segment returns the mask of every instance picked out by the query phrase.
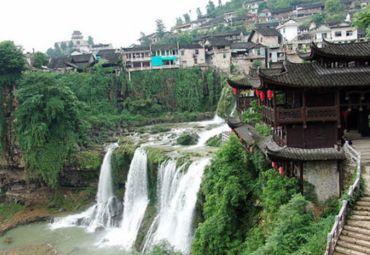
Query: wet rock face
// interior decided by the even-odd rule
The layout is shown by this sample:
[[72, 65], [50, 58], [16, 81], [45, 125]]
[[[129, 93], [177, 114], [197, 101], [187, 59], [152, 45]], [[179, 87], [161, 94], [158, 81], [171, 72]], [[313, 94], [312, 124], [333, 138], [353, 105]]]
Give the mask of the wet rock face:
[[81, 188], [90, 186], [91, 181], [92, 182], [97, 182], [99, 177], [98, 174], [98, 170], [81, 170], [73, 166], [66, 166], [60, 174], [59, 181], [60, 186], [64, 187]]

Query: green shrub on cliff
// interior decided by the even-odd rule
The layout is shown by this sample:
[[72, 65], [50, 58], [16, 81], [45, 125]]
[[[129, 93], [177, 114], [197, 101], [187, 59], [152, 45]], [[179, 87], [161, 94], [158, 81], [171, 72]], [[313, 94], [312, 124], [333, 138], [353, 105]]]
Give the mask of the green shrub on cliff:
[[58, 179], [59, 173], [76, 145], [79, 136], [80, 126], [79, 103], [73, 92], [67, 87], [57, 81], [55, 74], [38, 72], [40, 73], [28, 73], [24, 75], [21, 85], [21, 89], [17, 93], [17, 98], [19, 102], [19, 106], [16, 113], [16, 121], [18, 134], [18, 138], [27, 169], [38, 176], [50, 186], [55, 187], [58, 185]]
[[216, 155], [211, 164], [206, 170], [201, 190], [204, 196], [204, 201], [203, 214], [204, 222], [200, 223], [196, 231], [195, 238], [193, 242], [192, 251], [192, 255], [214, 254], [212, 255], [237, 254], [245, 237], [246, 230], [251, 227], [255, 213], [254, 207], [253, 190], [255, 185], [252, 178], [253, 167], [249, 161], [242, 145], [236, 137], [232, 134], [228, 143], [224, 145]]
[[75, 163], [80, 169], [87, 170], [98, 170], [100, 167], [102, 163], [102, 156], [100, 152], [99, 151], [87, 150], [85, 151], [83, 151], [76, 153], [75, 158]]
[[199, 137], [197, 134], [193, 133], [187, 133], [187, 132], [182, 134], [177, 138], [176, 143], [179, 145], [193, 145], [197, 144]]

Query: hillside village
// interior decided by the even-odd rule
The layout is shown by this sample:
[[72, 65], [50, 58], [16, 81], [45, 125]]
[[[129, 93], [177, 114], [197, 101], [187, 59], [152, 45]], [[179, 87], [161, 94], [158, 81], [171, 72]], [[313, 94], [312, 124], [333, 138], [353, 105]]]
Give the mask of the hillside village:
[[[56, 56], [51, 51], [49, 63], [43, 68], [61, 72], [68, 70], [86, 71], [90, 67], [99, 62], [104, 62], [104, 66], [112, 67], [116, 70], [124, 69], [128, 72], [156, 69], [163, 69], [211, 66], [227, 74], [248, 74], [250, 67], [273, 67], [278, 66], [286, 60], [297, 62], [301, 61], [297, 53], [309, 51], [311, 43], [321, 46], [324, 41], [339, 43], [352, 42], [365, 40], [366, 33], [365, 29], [357, 28], [353, 23], [354, 14], [366, 8], [369, 0], [341, 0], [342, 15], [335, 16], [334, 21], [329, 19], [323, 20], [323, 16], [326, 11], [325, 2], [311, 2], [299, 4], [288, 8], [268, 9], [266, 0], [251, 0], [243, 3], [240, 9], [231, 12], [225, 11], [218, 15], [214, 14], [204, 15], [199, 12], [196, 20], [191, 21], [188, 14], [184, 15], [186, 22], [179, 18], [176, 25], [166, 32], [162, 21], [157, 19], [157, 32], [149, 35], [144, 35], [138, 39], [139, 44], [134, 44], [129, 47], [113, 48], [112, 44], [106, 43], [94, 44], [92, 38], [85, 39], [81, 31], [74, 31], [69, 41], [55, 43], [55, 50], [63, 53]], [[29, 63], [31, 64], [31, 53]]]
[[[78, 30], [72, 31], [71, 37], [56, 43], [45, 52], [25, 53], [11, 41], [0, 42], [0, 76], [2, 83], [0, 113], [0, 200], [0, 255], [3, 247], [11, 254], [70, 254], [120, 254], [126, 251], [148, 255], [287, 255], [370, 255], [370, 0], [243, 0], [209, 1], [204, 14], [199, 7], [193, 19], [190, 12], [183, 15], [168, 30], [161, 18], [155, 21], [156, 31], [149, 34], [142, 33], [135, 44], [115, 48], [108, 38], [100, 42]], [[48, 249], [40, 253], [27, 252], [30, 247]], [[76, 238], [67, 231], [82, 230]], [[82, 242], [88, 232], [91, 240]]]

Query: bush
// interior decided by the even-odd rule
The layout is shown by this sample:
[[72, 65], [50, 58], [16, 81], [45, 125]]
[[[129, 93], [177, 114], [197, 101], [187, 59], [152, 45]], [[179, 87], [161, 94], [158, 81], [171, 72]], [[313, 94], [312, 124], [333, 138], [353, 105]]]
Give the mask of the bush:
[[76, 154], [75, 159], [75, 163], [78, 168], [85, 170], [98, 170], [100, 167], [102, 163], [102, 156], [100, 152], [98, 151], [94, 151], [91, 150], [87, 151], [83, 151]]
[[211, 254], [215, 255], [234, 254], [238, 254], [242, 243], [244, 241], [246, 230], [250, 228], [254, 223], [255, 209], [253, 197], [254, 180], [252, 179], [250, 171], [252, 170], [243, 146], [235, 135], [232, 135], [227, 143], [218, 151], [211, 164], [206, 170], [201, 189], [204, 197], [204, 204], [202, 214], [204, 222], [200, 223], [196, 231], [192, 249], [192, 255], [198, 255]]
[[271, 135], [271, 127], [267, 125], [264, 123], [256, 123], [255, 126], [256, 131], [261, 135], [266, 137], [270, 135]]
[[260, 181], [261, 183], [262, 192], [260, 195], [261, 204], [268, 219], [269, 218], [274, 218], [275, 214], [279, 209], [281, 205], [283, 205], [289, 201], [293, 195], [297, 193], [297, 183], [295, 179], [286, 178], [281, 176], [276, 170], [272, 169], [262, 173]]
[[301, 195], [297, 194], [285, 205], [281, 206], [277, 214], [277, 222], [270, 235], [266, 240], [266, 244], [251, 254], [254, 255], [261, 255], [272, 254], [281, 255], [290, 254], [296, 251], [309, 240], [310, 226], [313, 221], [313, 216], [311, 212], [307, 210], [308, 201]]
[[209, 139], [206, 143], [207, 146], [214, 147], [220, 147], [222, 143], [222, 134], [215, 136]]
[[199, 137], [197, 134], [193, 133], [191, 133], [185, 132], [178, 137], [176, 141], [178, 145], [193, 145], [197, 144]]
[[25, 206], [17, 203], [11, 202], [7, 202], [3, 203], [0, 203], [0, 222], [4, 220], [6, 220], [10, 219], [13, 215], [22, 210], [26, 207]]

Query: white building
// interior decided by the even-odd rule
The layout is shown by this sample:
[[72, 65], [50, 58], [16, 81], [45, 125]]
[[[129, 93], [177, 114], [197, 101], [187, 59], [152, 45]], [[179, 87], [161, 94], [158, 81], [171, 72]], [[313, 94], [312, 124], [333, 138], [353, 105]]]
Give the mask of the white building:
[[344, 43], [345, 42], [349, 42], [356, 41], [358, 38], [358, 33], [357, 28], [353, 27], [351, 23], [345, 22], [330, 26], [331, 30], [331, 41], [334, 42], [340, 42]]
[[297, 37], [298, 33], [298, 23], [295, 21], [291, 19], [277, 27], [278, 32], [279, 31], [283, 38], [285, 42], [290, 42]]

